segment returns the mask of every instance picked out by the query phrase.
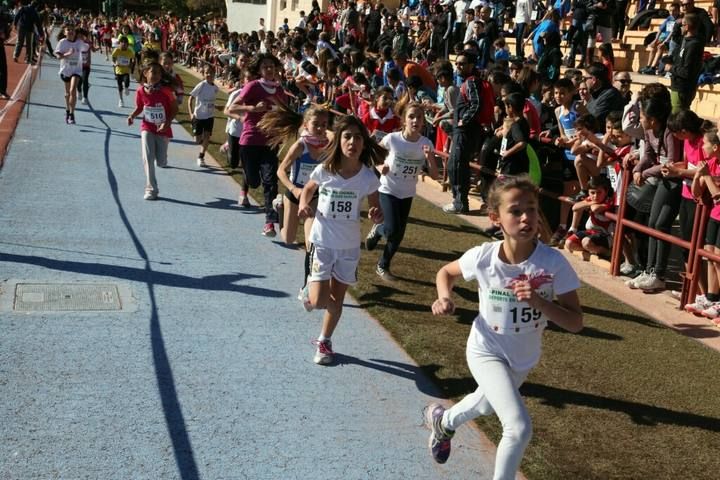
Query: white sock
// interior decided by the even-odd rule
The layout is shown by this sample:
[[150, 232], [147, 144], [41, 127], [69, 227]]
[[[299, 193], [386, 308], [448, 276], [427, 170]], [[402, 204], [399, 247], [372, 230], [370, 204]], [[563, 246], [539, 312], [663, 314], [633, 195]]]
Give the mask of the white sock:
[[327, 337], [321, 334], [320, 334], [318, 338], [318, 341], [322, 342], [328, 340], [330, 340], [330, 337]]

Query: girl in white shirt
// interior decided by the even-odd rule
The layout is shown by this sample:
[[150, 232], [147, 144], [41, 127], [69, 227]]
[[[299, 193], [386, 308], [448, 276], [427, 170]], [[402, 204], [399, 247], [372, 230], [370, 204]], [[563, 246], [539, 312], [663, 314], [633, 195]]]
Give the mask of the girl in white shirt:
[[503, 434], [497, 449], [494, 479], [514, 479], [532, 433], [531, 420], [518, 389], [540, 358], [542, 333], [549, 320], [569, 332], [579, 332], [583, 326], [583, 317], [577, 292], [580, 284], [575, 272], [562, 254], [538, 241], [539, 208], [538, 189], [526, 175], [497, 179], [488, 195], [489, 218], [504, 232], [504, 240], [485, 243], [468, 251], [458, 260], [444, 266], [438, 273], [436, 278], [438, 298], [432, 305], [433, 315], [451, 315], [456, 308], [451, 298], [453, 284], [459, 279], [478, 280], [479, 314], [474, 320], [467, 346], [466, 356], [470, 370], [478, 385], [477, 389], [448, 410], [434, 402], [424, 410], [424, 418], [431, 431], [429, 446], [434, 460], [440, 464], [448, 460], [452, 435], [460, 425], [481, 415], [497, 414], [503, 426]]
[[59, 73], [65, 88], [66, 118], [66, 123], [71, 124], [75, 124], [75, 119], [74, 114], [77, 101], [77, 87], [82, 77], [82, 52], [89, 50], [89, 45], [85, 42], [77, 38], [76, 29], [71, 26], [66, 26], [63, 31], [55, 49], [55, 56], [60, 59], [60, 69]]
[[[315, 363], [325, 365], [333, 361], [331, 337], [340, 319], [344, 297], [348, 286], [356, 282], [356, 273], [360, 255], [361, 234], [360, 229], [360, 211], [364, 197], [368, 199], [368, 217], [375, 223], [382, 223], [383, 217], [378, 198], [379, 181], [371, 165], [382, 162], [387, 152], [372, 139], [360, 120], [353, 116], [345, 116], [335, 123], [333, 139], [322, 156], [322, 163], [316, 167], [304, 187], [300, 198], [299, 213], [301, 218], [315, 217], [310, 234], [312, 266], [308, 285], [304, 290], [303, 302], [308, 310], [315, 308], [325, 308], [325, 312], [320, 336], [316, 342], [317, 348], [314, 358]], [[311, 205], [316, 191], [319, 196], [316, 210]]]
[[395, 278], [390, 272], [390, 262], [397, 251], [404, 236], [412, 204], [416, 191], [417, 178], [426, 165], [432, 178], [437, 177], [437, 168], [434, 157], [432, 141], [421, 134], [424, 127], [424, 108], [420, 103], [412, 102], [400, 107], [400, 116], [404, 130], [387, 134], [379, 143], [390, 152], [380, 169], [381, 173], [380, 200], [384, 216], [383, 225], [374, 225], [366, 239], [366, 250], [373, 251], [381, 237], [385, 236], [387, 240], [383, 253], [378, 261], [376, 272], [381, 279], [394, 282]]

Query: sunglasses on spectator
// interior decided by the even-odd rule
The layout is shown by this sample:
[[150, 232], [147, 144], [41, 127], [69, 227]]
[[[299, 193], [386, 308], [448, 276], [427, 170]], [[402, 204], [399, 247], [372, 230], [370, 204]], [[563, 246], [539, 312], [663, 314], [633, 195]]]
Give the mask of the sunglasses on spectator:
[[633, 82], [629, 79], [619, 79], [618, 81], [623, 84], [629, 84]]

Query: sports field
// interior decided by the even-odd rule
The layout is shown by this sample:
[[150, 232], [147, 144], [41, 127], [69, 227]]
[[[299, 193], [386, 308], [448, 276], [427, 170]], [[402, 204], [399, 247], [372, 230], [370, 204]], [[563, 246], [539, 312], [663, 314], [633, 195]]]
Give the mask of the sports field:
[[[543, 359], [522, 388], [534, 425], [534, 435], [521, 468], [528, 479], [715, 479], [720, 466], [716, 453], [720, 450], [720, 390], [716, 373], [720, 368], [718, 353], [674, 332], [587, 284], [580, 290], [586, 325], [581, 334], [571, 334], [552, 328], [545, 334]], [[391, 285], [381, 282], [374, 273], [378, 252], [363, 252], [359, 275], [360, 283], [351, 291], [362, 307], [376, 317], [450, 399], [458, 400], [476, 387], [466, 365], [464, 350], [467, 335], [477, 309], [477, 294], [472, 284], [460, 284], [456, 290], [457, 313], [452, 317], [433, 317], [428, 308], [435, 298], [434, 275], [444, 263], [457, 259], [465, 250], [487, 240], [473, 226], [456, 217], [449, 216], [421, 198], [416, 198], [404, 242], [393, 263], [393, 272], [401, 280]], [[222, 163], [225, 156], [217, 149], [225, 141], [223, 120], [216, 123], [210, 153]], [[495, 443], [499, 440], [500, 425], [493, 417], [479, 419], [479, 425]], [[194, 75], [182, 71], [187, 92], [198, 80]], [[189, 129], [189, 120], [184, 113], [177, 118]], [[262, 201], [261, 192], [253, 192], [256, 199]], [[217, 100], [224, 104], [226, 96], [222, 93]], [[446, 468], [452, 469], [452, 457]]]

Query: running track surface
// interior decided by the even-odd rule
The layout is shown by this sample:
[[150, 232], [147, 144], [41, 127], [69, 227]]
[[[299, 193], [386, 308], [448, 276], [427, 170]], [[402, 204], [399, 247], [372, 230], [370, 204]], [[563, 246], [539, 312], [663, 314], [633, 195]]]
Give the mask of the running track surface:
[[[294, 479], [323, 478], [364, 479], [491, 479], [493, 448], [477, 430], [466, 426], [457, 432], [449, 464], [436, 466], [427, 453], [427, 431], [421, 425], [420, 409], [438, 393], [413, 362], [368, 315], [349, 300], [334, 339], [339, 364], [327, 368], [313, 365], [311, 340], [319, 333], [322, 312], [306, 313], [295, 297], [302, 277], [303, 254], [260, 235], [264, 219], [259, 209], [239, 210], [235, 204], [239, 187], [218, 168], [198, 169], [195, 164], [196, 149], [185, 130], [176, 125], [169, 155], [170, 168], [158, 172], [161, 199], [155, 202], [143, 201], [144, 177], [140, 155], [139, 127], [124, 124], [130, 108], [119, 109], [111, 66], [95, 54], [89, 107], [79, 106], [74, 127], [64, 124], [63, 93], [56, 60], [46, 60], [32, 93], [29, 118], [22, 117], [0, 173], [0, 375], [0, 478]], [[110, 283], [127, 290], [122, 312], [22, 313], [12, 311], [15, 283]]]

